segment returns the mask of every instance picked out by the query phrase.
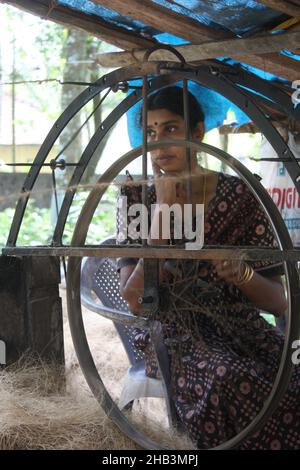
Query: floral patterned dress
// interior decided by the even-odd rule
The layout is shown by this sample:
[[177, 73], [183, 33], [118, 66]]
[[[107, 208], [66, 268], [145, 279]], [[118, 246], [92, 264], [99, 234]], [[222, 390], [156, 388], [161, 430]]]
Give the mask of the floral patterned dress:
[[[161, 286], [161, 307], [157, 315], [163, 325], [165, 341], [170, 355], [171, 373], [173, 380], [173, 396], [178, 416], [192, 439], [199, 448], [212, 448], [228, 440], [246, 427], [262, 408], [271, 391], [280, 361], [284, 338], [282, 334], [262, 317], [259, 311], [237, 287], [219, 279], [210, 262], [201, 260], [169, 261], [170, 271], [167, 282]], [[265, 247], [276, 246], [273, 232], [265, 214], [245, 184], [237, 177], [219, 173], [215, 197], [210, 201], [205, 220], [205, 245], [229, 245]], [[300, 366], [295, 366], [288, 390], [277, 409], [261, 430], [240, 444], [240, 449], [300, 449]], [[156, 378], [157, 372], [148, 333], [136, 329], [136, 346], [145, 352], [147, 359], [147, 374]], [[269, 261], [257, 261], [249, 263], [260, 275], [267, 277], [283, 274], [282, 264]], [[127, 196], [127, 207], [141, 201], [141, 185], [131, 185], [121, 187], [121, 196]], [[148, 184], [148, 204], [156, 202], [155, 186]], [[133, 258], [120, 258], [118, 262], [119, 268], [129, 264], [136, 264], [138, 260]], [[123, 243], [133, 243], [129, 236]], [[177, 242], [171, 238], [171, 243]]]

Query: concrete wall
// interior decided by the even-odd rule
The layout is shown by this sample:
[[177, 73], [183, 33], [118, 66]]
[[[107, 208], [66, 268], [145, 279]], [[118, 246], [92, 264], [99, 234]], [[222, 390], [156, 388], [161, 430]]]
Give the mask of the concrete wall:
[[[19, 193], [23, 185], [26, 175], [25, 173], [0, 173], [0, 210], [10, 207], [15, 207], [16, 202], [18, 198]], [[38, 208], [39, 207], [45, 207], [49, 208], [51, 200], [51, 191], [52, 183], [51, 174], [44, 173], [39, 175], [39, 176], [34, 187], [33, 197]]]

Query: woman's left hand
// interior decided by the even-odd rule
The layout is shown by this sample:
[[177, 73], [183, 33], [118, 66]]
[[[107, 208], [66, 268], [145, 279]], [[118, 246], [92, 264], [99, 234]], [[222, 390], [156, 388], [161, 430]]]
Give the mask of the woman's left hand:
[[227, 283], [238, 283], [241, 277], [244, 272], [245, 266], [244, 262], [237, 260], [221, 260], [212, 260], [212, 263], [216, 272], [220, 278], [224, 279]]

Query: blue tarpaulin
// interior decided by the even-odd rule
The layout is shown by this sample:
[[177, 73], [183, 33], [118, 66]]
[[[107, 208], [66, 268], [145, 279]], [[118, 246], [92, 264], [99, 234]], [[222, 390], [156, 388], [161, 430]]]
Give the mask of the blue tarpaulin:
[[[210, 26], [217, 29], [230, 31], [238, 37], [241, 37], [261, 31], [269, 30], [278, 25], [290, 17], [272, 9], [261, 3], [251, 0], [152, 0], [153, 3], [160, 5], [168, 9], [184, 15], [203, 24]], [[156, 40], [173, 45], [180, 45], [189, 42], [181, 38], [153, 28], [141, 22], [125, 16], [109, 8], [107, 8], [88, 0], [58, 0], [58, 4], [60, 4], [88, 15], [93, 15], [102, 19], [108, 23]], [[300, 60], [300, 56], [290, 51], [285, 50], [281, 52], [296, 60]]]
[[[237, 35], [241, 35], [263, 29], [284, 20], [289, 17], [273, 10], [258, 2], [250, 0], [221, 0], [217, 1], [213, 0], [154, 0], [153, 2], [171, 10], [184, 15], [199, 22], [216, 28], [229, 30], [233, 32]], [[94, 3], [88, 0], [59, 0], [58, 3], [89, 14], [97, 16], [112, 24], [140, 33], [145, 33], [154, 38], [160, 32], [140, 22], [124, 16], [113, 10]]]
[[[241, 125], [249, 121], [249, 118], [236, 106], [224, 97], [218, 93], [205, 87], [193, 82], [188, 82], [188, 90], [194, 95], [200, 104], [204, 113], [205, 119], [204, 123], [206, 132], [207, 132], [222, 125], [227, 116], [229, 110], [233, 113], [235, 117], [232, 123]], [[127, 112], [128, 128], [130, 142], [133, 148], [134, 148], [142, 144], [142, 135], [140, 122], [141, 108], [141, 102], [139, 102]], [[174, 85], [182, 87], [182, 81]]]
[[[291, 17], [270, 8], [259, 2], [250, 0], [152, 0], [153, 3], [176, 12], [205, 25], [221, 30], [230, 31], [238, 37], [246, 37], [255, 33], [271, 30]], [[179, 45], [189, 43], [183, 38], [177, 37], [163, 31], [158, 30], [148, 25], [125, 16], [113, 10], [87, 0], [59, 0], [58, 3], [87, 15], [93, 15], [102, 19], [109, 24], [137, 33], [142, 36], [172, 45]], [[236, 124], [242, 124], [248, 121], [244, 113], [222, 96], [208, 89], [195, 84], [190, 84], [190, 89], [202, 105], [206, 115], [206, 131], [221, 125], [229, 110], [234, 112]], [[278, 80], [287, 83], [287, 81], [270, 73], [242, 64], [243, 67], [267, 80]], [[138, 104], [128, 113], [129, 129], [137, 129], [137, 124], [139, 120], [140, 104]], [[130, 132], [131, 145], [136, 146], [141, 143], [140, 131]], [[300, 56], [291, 51], [283, 50], [280, 53], [294, 60], [300, 60]], [[216, 59], [229, 63], [235, 63], [232, 59], [224, 57]]]
[[[157, 4], [201, 23], [217, 29], [230, 31], [238, 37], [244, 37], [262, 31], [269, 31], [291, 17], [272, 9], [259, 2], [252, 0], [152, 0], [152, 3]], [[102, 19], [108, 23], [156, 40], [173, 45], [179, 45], [189, 43], [185, 39], [160, 31], [141, 22], [125, 16], [112, 9], [104, 7], [98, 4], [88, 0], [58, 0], [57, 3], [69, 8], [79, 11], [86, 15], [92, 15]], [[288, 55], [291, 59], [300, 60], [300, 56], [291, 51], [283, 50], [281, 54]]]

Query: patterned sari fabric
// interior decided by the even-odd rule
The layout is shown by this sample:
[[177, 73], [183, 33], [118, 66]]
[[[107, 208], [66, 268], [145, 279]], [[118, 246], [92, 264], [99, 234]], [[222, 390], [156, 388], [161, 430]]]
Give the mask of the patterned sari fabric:
[[[154, 316], [162, 322], [165, 340], [170, 356], [173, 396], [178, 415], [189, 435], [199, 448], [212, 448], [228, 440], [246, 427], [262, 408], [271, 391], [280, 361], [284, 338], [277, 329], [265, 321], [260, 312], [236, 286], [227, 283], [218, 277], [210, 262], [193, 260], [166, 260], [165, 265], [167, 276], [160, 288], [160, 309]], [[267, 217], [247, 187], [239, 178], [219, 173], [215, 197], [210, 201], [205, 218], [205, 245], [226, 245], [268, 247], [276, 246], [274, 235]], [[239, 445], [241, 449], [300, 449], [300, 366], [295, 366], [289, 388], [277, 410], [260, 431]], [[148, 333], [140, 330], [135, 331], [136, 346], [145, 352], [147, 360], [147, 375], [157, 378], [158, 374]], [[267, 277], [283, 274], [283, 265], [270, 261], [249, 262], [260, 275]], [[141, 201], [141, 186], [131, 184], [121, 187], [121, 196], [127, 196], [128, 207]], [[156, 201], [154, 184], [147, 186], [149, 206]], [[118, 262], [119, 268], [129, 264], [136, 264], [138, 260], [134, 258], [121, 258]], [[137, 243], [128, 237], [120, 243]], [[178, 242], [171, 237], [171, 244]], [[128, 217], [128, 223], [133, 219]]]

